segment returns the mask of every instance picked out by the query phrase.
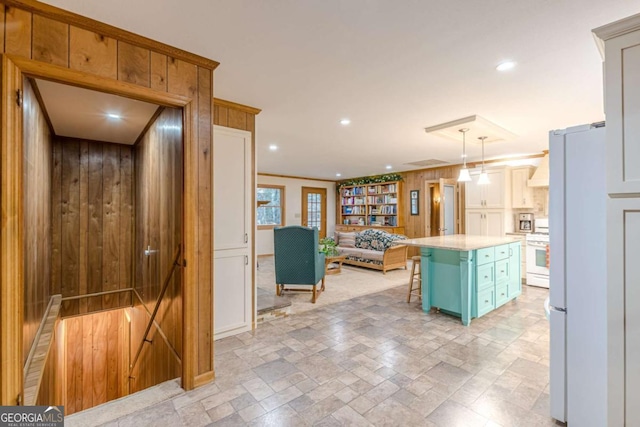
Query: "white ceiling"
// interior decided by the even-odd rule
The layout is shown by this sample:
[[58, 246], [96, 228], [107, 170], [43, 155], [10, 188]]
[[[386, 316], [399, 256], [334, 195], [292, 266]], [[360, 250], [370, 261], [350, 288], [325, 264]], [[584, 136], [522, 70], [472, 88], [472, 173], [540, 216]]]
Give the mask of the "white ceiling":
[[95, 91], [44, 80], [36, 79], [36, 84], [56, 135], [91, 140], [133, 145], [151, 119], [158, 108], [156, 105], [115, 95]]
[[[258, 172], [333, 179], [340, 172], [343, 178], [388, 172], [415, 168], [405, 164], [431, 158], [459, 164], [462, 144], [425, 133], [423, 128], [475, 114], [482, 116], [518, 136], [513, 140], [489, 144], [486, 149], [487, 158], [539, 152], [547, 147], [548, 130], [603, 120], [601, 60], [590, 29], [639, 12], [640, 0], [445, 0], [349, 0], [270, 0], [194, 0], [184, 1], [152, 0], [93, 2], [82, 0], [47, 0], [46, 2], [201, 55], [222, 63], [215, 73], [215, 96], [263, 109], [257, 120]], [[494, 67], [507, 58], [518, 62], [517, 68], [503, 74]], [[472, 143], [467, 149], [470, 162], [480, 158], [480, 147]], [[345, 127], [338, 122], [346, 116], [353, 122]], [[278, 151], [268, 151], [269, 144], [278, 144]]]

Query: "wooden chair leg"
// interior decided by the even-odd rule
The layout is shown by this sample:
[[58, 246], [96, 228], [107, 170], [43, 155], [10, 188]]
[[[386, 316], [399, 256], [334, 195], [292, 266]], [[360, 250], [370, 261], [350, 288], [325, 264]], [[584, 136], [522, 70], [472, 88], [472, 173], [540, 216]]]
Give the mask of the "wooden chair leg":
[[314, 283], [312, 293], [312, 300], [311, 302], [315, 304], [316, 302], [317, 295], [316, 292], [316, 286]]
[[321, 287], [321, 291], [324, 292], [325, 290], [325, 277], [322, 278]]
[[281, 296], [280, 285], [278, 284], [276, 284], [276, 294], [277, 296]]
[[414, 277], [415, 271], [415, 262], [412, 261], [412, 267], [411, 271], [409, 284], [408, 288], [407, 299], [407, 303], [410, 303], [413, 286]]

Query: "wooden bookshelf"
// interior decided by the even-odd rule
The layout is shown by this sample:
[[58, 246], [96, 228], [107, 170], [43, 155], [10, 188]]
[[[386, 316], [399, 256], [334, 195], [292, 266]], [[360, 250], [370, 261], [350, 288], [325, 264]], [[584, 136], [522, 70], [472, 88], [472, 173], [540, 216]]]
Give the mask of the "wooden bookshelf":
[[401, 181], [347, 186], [340, 188], [340, 212], [339, 225], [356, 226], [402, 227], [401, 198]]

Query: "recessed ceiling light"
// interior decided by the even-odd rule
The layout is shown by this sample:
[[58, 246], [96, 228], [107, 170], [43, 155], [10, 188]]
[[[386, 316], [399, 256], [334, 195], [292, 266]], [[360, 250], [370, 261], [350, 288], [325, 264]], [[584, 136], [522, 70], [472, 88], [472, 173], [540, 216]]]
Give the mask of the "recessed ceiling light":
[[121, 116], [119, 114], [113, 113], [107, 113], [107, 117], [114, 119], [121, 119]]
[[269, 145], [269, 150], [274, 151], [276, 151], [278, 149], [277, 145], [271, 144], [273, 145]]
[[341, 177], [341, 173], [336, 173], [336, 177]]
[[390, 169], [393, 167], [391, 165], [387, 165], [386, 168], [386, 169]]
[[347, 118], [343, 118], [345, 119], [340, 120], [340, 124], [345, 125], [345, 126], [350, 124], [351, 122], [351, 120]]
[[512, 69], [516, 66], [516, 62], [512, 61], [507, 61], [500, 63], [496, 68], [496, 70], [501, 71], [506, 71]]

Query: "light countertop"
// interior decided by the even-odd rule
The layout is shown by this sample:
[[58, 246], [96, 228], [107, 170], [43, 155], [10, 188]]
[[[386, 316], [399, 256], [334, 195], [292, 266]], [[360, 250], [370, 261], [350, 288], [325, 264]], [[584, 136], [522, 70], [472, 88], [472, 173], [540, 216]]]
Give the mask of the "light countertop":
[[472, 235], [465, 235], [459, 234], [457, 235], [449, 235], [410, 239], [397, 241], [395, 243], [409, 246], [452, 250], [461, 251], [468, 251], [490, 247], [517, 242], [521, 242], [519, 238], [511, 237], [492, 237]]

